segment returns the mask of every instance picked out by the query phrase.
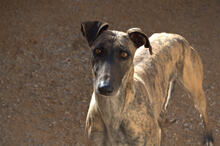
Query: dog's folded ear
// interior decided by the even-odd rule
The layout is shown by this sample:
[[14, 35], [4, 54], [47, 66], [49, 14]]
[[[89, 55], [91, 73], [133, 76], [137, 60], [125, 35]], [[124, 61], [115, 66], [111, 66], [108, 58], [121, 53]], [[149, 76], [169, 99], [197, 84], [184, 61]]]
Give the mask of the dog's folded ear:
[[144, 32], [143, 34], [143, 31], [139, 28], [131, 28], [127, 30], [128, 35], [130, 39], [131, 39], [134, 44], [135, 47], [138, 48], [143, 45], [147, 48], [149, 48], [149, 51], [151, 55], [153, 54], [152, 49], [152, 48], [148, 39], [148, 38]]
[[108, 29], [108, 25], [109, 27], [108, 23], [105, 23], [97, 21], [89, 21], [81, 23], [81, 31], [84, 37], [87, 39], [89, 46], [91, 46], [98, 36], [103, 32]]

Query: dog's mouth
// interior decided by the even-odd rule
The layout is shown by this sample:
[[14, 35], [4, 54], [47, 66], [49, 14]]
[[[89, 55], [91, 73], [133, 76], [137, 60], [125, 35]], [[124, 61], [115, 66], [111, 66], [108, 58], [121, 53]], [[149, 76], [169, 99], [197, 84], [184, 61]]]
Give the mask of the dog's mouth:
[[107, 96], [111, 96], [112, 94], [112, 92], [108, 91], [103, 91], [105, 92], [101, 91], [99, 91], [97, 92], [101, 95]]

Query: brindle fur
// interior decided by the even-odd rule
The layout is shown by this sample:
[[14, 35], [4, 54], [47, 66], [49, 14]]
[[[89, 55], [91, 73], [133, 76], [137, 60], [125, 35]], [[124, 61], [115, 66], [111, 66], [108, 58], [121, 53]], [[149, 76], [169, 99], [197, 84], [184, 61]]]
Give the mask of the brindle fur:
[[[203, 74], [203, 68], [201, 60], [198, 54], [182, 36], [175, 34], [161, 33], [153, 34], [149, 39], [137, 41], [127, 33], [116, 31], [107, 30], [107, 24], [99, 22], [87, 22], [82, 24], [82, 31], [92, 49], [99, 47], [103, 47], [108, 49], [108, 55], [117, 51], [117, 47], [124, 47], [131, 53], [130, 58], [122, 64], [116, 57], [110, 57], [106, 63], [111, 62], [106, 68], [105, 58], [97, 60], [92, 56], [92, 69], [94, 80], [94, 90], [88, 112], [86, 123], [86, 130], [88, 137], [88, 144], [92, 146], [157, 146], [161, 145], [161, 131], [164, 119], [160, 116], [165, 112], [165, 103], [166, 103], [169, 85], [172, 81], [176, 81], [183, 85], [193, 99], [196, 108], [201, 114], [203, 118], [205, 128], [204, 132], [205, 136], [205, 145], [211, 146], [213, 141], [206, 113], [206, 100], [202, 86]], [[101, 95], [97, 90], [97, 85], [101, 80], [105, 80], [105, 74], [109, 74], [110, 82], [112, 77], [112, 83], [116, 90], [110, 95]], [[153, 54], [151, 56], [147, 47], [152, 47]], [[93, 24], [93, 26], [85, 26], [89, 24]], [[146, 47], [138, 47], [145, 44]], [[93, 35], [85, 34], [87, 33], [93, 33]], [[142, 32], [136, 32], [142, 35]], [[140, 39], [138, 36], [136, 39]]]

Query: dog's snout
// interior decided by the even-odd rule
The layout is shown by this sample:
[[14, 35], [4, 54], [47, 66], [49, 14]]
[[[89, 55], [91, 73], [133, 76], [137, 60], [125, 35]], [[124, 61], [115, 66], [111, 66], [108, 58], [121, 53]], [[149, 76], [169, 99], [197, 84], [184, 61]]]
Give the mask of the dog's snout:
[[107, 95], [111, 94], [113, 92], [113, 88], [110, 82], [108, 81], [101, 81], [99, 85], [98, 86], [98, 90], [100, 94]]

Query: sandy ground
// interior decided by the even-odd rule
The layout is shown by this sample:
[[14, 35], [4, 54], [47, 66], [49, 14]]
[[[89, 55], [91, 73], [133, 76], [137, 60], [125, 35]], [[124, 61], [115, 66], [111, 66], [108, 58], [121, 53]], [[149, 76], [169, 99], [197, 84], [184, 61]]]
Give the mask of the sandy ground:
[[[1, 0], [0, 3], [0, 146], [62, 146], [66, 145], [79, 146], [85, 146], [84, 131], [85, 120], [92, 91], [92, 83], [90, 63], [90, 51], [85, 40], [81, 35], [80, 30], [80, 22], [87, 20], [98, 20], [110, 22], [110, 29], [122, 30], [125, 31], [129, 28], [134, 27], [141, 27], [149, 36], [156, 32], [168, 32], [181, 34], [197, 49], [204, 63], [204, 88], [207, 98], [208, 107], [207, 108], [209, 117], [213, 127], [213, 132], [216, 146], [220, 146], [220, 47], [220, 1], [218, 0], [149, 0], [117, 0], [13, 0]], [[170, 119], [176, 118], [177, 122], [166, 129], [163, 135], [165, 146], [201, 146], [203, 137], [202, 132], [202, 123], [198, 113], [193, 106], [192, 100], [177, 86], [168, 109]]]

